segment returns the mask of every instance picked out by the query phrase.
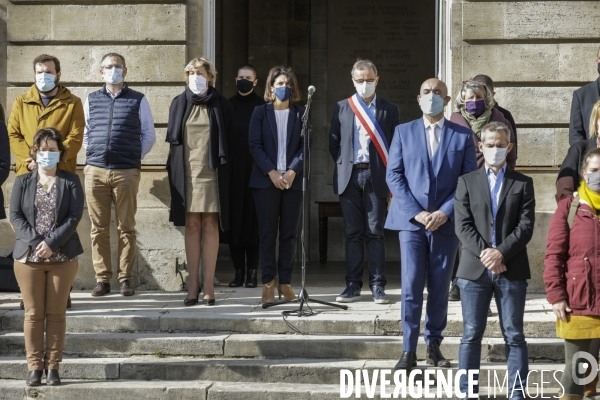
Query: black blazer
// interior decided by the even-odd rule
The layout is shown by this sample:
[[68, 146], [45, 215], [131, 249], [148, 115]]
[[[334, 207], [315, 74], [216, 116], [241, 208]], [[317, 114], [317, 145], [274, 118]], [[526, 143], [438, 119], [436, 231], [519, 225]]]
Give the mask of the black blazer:
[[72, 258], [84, 252], [76, 230], [77, 226], [82, 217], [84, 202], [84, 194], [78, 175], [59, 169], [56, 173], [56, 187], [57, 199], [55, 221], [57, 227], [50, 237], [46, 238], [36, 233], [35, 228], [35, 198], [37, 187], [37, 170], [17, 177], [13, 186], [10, 205], [10, 221], [16, 233], [16, 241], [13, 253], [14, 258], [18, 259], [24, 256], [28, 249], [34, 251], [38, 244], [44, 240], [53, 252], [60, 250], [65, 256]]
[[[523, 280], [531, 278], [526, 246], [532, 237], [535, 220], [535, 202], [533, 182], [531, 178], [507, 167], [504, 176], [496, 218], [496, 249], [502, 253], [507, 270], [503, 275], [510, 280]], [[485, 167], [459, 177], [454, 203], [455, 231], [462, 245], [460, 261], [456, 276], [464, 279], [475, 280], [480, 277], [485, 268], [479, 257], [481, 251], [491, 247], [493, 220], [489, 187]]]
[[588, 131], [593, 105], [600, 99], [600, 77], [597, 80], [574, 91], [571, 108], [571, 113], [569, 129], [569, 144], [572, 145], [580, 141], [588, 139], [589, 134]]
[[[272, 170], [277, 168], [278, 138], [274, 108], [272, 102], [255, 107], [250, 123], [249, 132], [249, 143], [250, 151], [254, 159], [254, 163], [249, 185], [252, 188], [267, 188], [273, 184], [268, 174]], [[303, 107], [291, 104], [289, 110], [287, 129], [287, 161], [286, 170], [291, 169], [295, 171], [296, 175], [290, 189], [297, 190], [302, 190], [302, 177], [304, 149], [304, 139], [301, 135], [302, 123], [301, 119], [305, 111]]]
[[[10, 168], [10, 148], [8, 135], [6, 126], [3, 121], [0, 121], [0, 186], [4, 183], [9, 176]], [[0, 188], [0, 219], [5, 219], [6, 217], [4, 206], [4, 196], [1, 187]]]
[[[347, 99], [336, 102], [332, 118], [329, 139], [329, 151], [335, 163], [333, 182], [335, 194], [341, 194], [345, 191], [351, 176], [354, 157], [354, 119], [355, 115], [351, 108]], [[396, 126], [400, 124], [400, 118], [398, 106], [380, 97], [376, 97], [376, 113], [375, 118], [379, 124], [390, 146]], [[386, 180], [386, 168], [372, 141], [369, 146], [370, 169], [375, 193], [379, 198], [389, 198], [389, 190]]]

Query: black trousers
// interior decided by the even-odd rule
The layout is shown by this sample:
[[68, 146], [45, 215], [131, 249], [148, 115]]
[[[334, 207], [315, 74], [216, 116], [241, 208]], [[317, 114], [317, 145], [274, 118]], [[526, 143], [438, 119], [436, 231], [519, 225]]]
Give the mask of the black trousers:
[[[265, 189], [257, 189], [253, 190], [259, 224], [259, 253], [262, 272], [262, 284], [270, 283], [279, 273], [279, 284], [291, 284], [296, 245], [297, 231], [302, 204], [302, 191], [290, 189], [281, 190], [272, 185]], [[277, 238], [279, 238], [279, 255], [276, 261], [276, 250]]]
[[257, 245], [245, 246], [229, 244], [232, 261], [236, 271], [245, 271], [247, 267], [248, 271], [249, 270], [258, 268], [259, 256], [259, 246]]

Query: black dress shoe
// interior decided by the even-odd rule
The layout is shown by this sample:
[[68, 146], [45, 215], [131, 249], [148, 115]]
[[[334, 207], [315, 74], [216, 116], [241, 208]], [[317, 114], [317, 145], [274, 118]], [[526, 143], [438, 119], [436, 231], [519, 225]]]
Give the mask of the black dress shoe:
[[433, 365], [435, 367], [450, 368], [451, 364], [442, 354], [440, 350], [438, 341], [434, 341], [432, 344], [428, 345], [427, 349], [427, 353], [426, 360], [429, 365]]
[[187, 306], [192, 306], [198, 304], [199, 299], [199, 295], [201, 292], [201, 288], [199, 288], [197, 295], [197, 297], [195, 298], [190, 299], [186, 297], [184, 300], [184, 305]]
[[239, 287], [243, 285], [245, 276], [244, 270], [236, 270], [234, 280], [229, 283], [229, 287]]
[[215, 299], [215, 298], [211, 299], [203, 299], [203, 304], [207, 306], [214, 306], [216, 302]]
[[455, 281], [453, 281], [449, 292], [449, 296], [448, 300], [451, 301], [459, 301], [461, 300], [460, 293], [460, 289]]
[[416, 352], [410, 351], [404, 351], [401, 356], [399, 361], [396, 365], [394, 370], [406, 370], [407, 376], [411, 370], [417, 366], [417, 357]]
[[33, 370], [28, 372], [28, 376], [26, 381], [26, 385], [29, 386], [40, 386], [41, 384], [41, 380], [43, 375], [43, 371], [41, 370]]
[[247, 274], [247, 276], [245, 286], [247, 288], [256, 288], [257, 286], [257, 270], [255, 269], [248, 269]]
[[46, 370], [46, 384], [52, 386], [61, 384], [61, 381], [59, 376], [58, 369], [48, 369], [50, 370]]

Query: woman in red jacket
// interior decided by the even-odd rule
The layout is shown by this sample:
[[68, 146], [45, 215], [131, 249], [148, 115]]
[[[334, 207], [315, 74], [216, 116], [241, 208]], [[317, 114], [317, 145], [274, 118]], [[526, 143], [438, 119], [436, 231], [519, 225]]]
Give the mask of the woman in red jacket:
[[[553, 310], [557, 318], [556, 325], [557, 336], [565, 340], [565, 369], [561, 380], [565, 393], [564, 399], [581, 399], [584, 392], [584, 386], [575, 382], [572, 373], [573, 356], [577, 351], [589, 352], [592, 339], [600, 338], [600, 154], [600, 148], [590, 150], [584, 157], [581, 172], [582, 179], [577, 190], [571, 197], [561, 200], [551, 221], [547, 243], [544, 278], [548, 302], [552, 304]], [[569, 215], [572, 208], [575, 212]]]
[[[495, 121], [500, 122], [506, 125], [510, 128], [510, 123], [498, 109], [494, 108], [495, 102], [493, 94], [484, 83], [477, 81], [466, 81], [456, 98], [455, 105], [455, 111], [451, 116], [450, 121], [473, 130], [473, 138], [476, 150], [477, 164], [477, 168], [481, 168], [484, 163], [483, 153], [479, 149], [481, 130], [487, 123]], [[516, 167], [517, 151], [517, 138], [511, 128], [511, 140], [514, 144], [513, 148], [507, 155], [507, 163], [508, 167], [513, 169]]]

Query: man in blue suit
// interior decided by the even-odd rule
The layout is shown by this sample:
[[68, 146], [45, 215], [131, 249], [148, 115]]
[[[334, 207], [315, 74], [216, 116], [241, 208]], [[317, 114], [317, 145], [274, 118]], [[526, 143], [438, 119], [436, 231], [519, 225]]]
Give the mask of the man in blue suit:
[[416, 353], [423, 303], [423, 292], [427, 281], [427, 301], [424, 336], [427, 347], [427, 362], [437, 367], [450, 367], [449, 361], [445, 359], [439, 348], [447, 321], [448, 291], [458, 243], [454, 227], [454, 197], [459, 177], [476, 169], [476, 159], [471, 130], [444, 119], [444, 107], [451, 101], [445, 83], [437, 79], [429, 79], [422, 84], [417, 100], [423, 112], [422, 118], [397, 126], [390, 149], [386, 180], [393, 195], [391, 207], [384, 228], [398, 231], [401, 249], [402, 295], [403, 354], [395, 368], [409, 371], [416, 366]]

